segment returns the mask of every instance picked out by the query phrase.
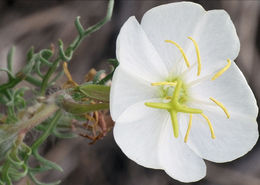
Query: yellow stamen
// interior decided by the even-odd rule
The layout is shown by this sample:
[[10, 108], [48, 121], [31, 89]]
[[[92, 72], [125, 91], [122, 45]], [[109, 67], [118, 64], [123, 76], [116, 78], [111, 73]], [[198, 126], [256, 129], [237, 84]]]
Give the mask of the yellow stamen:
[[187, 142], [189, 134], [191, 129], [192, 123], [192, 114], [190, 114], [189, 118], [189, 122], [188, 126], [184, 140], [185, 144]]
[[174, 86], [178, 83], [174, 82], [155, 82], [150, 84], [153, 86], [157, 86], [166, 85]]
[[188, 67], [190, 67], [190, 64], [188, 60], [186, 55], [183, 50], [180, 46], [180, 44], [179, 46], [176, 42], [169, 40], [165, 40], [165, 42], [174, 44], [180, 51], [183, 56], [184, 59], [187, 66]]
[[94, 137], [96, 137], [96, 133], [99, 119], [99, 116], [97, 111], [94, 112], [95, 118], [94, 119], [95, 121], [93, 125], [93, 133]]
[[225, 113], [228, 119], [229, 117], [230, 119], [230, 114], [229, 114], [227, 109], [226, 108], [222, 103], [211, 97], [210, 96], [210, 100], [211, 100], [222, 109]]
[[89, 120], [94, 122], [95, 120], [92, 115], [91, 117], [89, 114], [85, 114], [85, 116], [84, 114], [85, 118]]
[[205, 114], [201, 113], [201, 114], [207, 122], [210, 129], [212, 139], [215, 139], [216, 137], [214, 133], [214, 131], [211, 123], [207, 116]]
[[73, 86], [78, 86], [78, 84], [73, 80], [71, 75], [68, 69], [68, 67], [67, 62], [63, 62], [63, 69], [65, 74], [68, 79], [69, 84], [70, 83], [72, 83]]
[[68, 69], [68, 67], [67, 62], [63, 62], [63, 66], [64, 72], [67, 77], [69, 81], [72, 81], [72, 77]]
[[212, 78], [212, 80], [214, 80], [218, 78], [220, 76], [231, 66], [231, 61], [229, 58], [227, 61], [228, 63], [225, 67], [217, 72]]
[[197, 58], [198, 66], [197, 76], [199, 76], [201, 71], [201, 60], [199, 48], [197, 42], [191, 37], [187, 37], [191, 40], [192, 40], [193, 43], [195, 47], [196, 51]]

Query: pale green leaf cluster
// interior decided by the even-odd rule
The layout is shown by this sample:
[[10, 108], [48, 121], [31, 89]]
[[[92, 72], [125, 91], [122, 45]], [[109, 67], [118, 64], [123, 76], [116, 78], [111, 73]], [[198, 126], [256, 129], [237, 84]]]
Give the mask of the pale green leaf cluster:
[[[94, 78], [94, 80], [89, 82], [67, 90], [59, 89], [53, 93], [49, 93], [54, 86], [55, 82], [64, 74], [60, 67], [63, 62], [70, 62], [73, 56], [74, 52], [79, 46], [83, 39], [99, 29], [111, 19], [114, 5], [114, 0], [109, 0], [108, 5], [107, 13], [104, 19], [86, 29], [83, 28], [78, 16], [75, 21], [75, 26], [79, 34], [65, 50], [63, 42], [60, 39], [58, 45], [59, 48], [57, 57], [52, 49], [43, 49], [38, 52], [34, 51], [33, 47], [27, 52], [26, 63], [20, 71], [16, 73], [13, 72], [15, 50], [14, 46], [9, 52], [7, 58], [7, 69], [0, 69], [1, 73], [6, 73], [8, 77], [7, 81], [0, 85], [0, 103], [5, 111], [0, 113], [0, 161], [2, 165], [0, 167], [0, 185], [11, 185], [27, 175], [35, 185], [50, 185], [59, 184], [60, 181], [48, 183], [41, 182], [34, 176], [38, 173], [53, 169], [62, 171], [62, 168], [55, 163], [46, 159], [38, 153], [39, 148], [46, 139], [51, 135], [61, 138], [71, 138], [78, 135], [72, 132], [70, 123], [72, 119], [76, 119], [83, 114], [90, 112], [107, 109], [109, 108], [109, 99], [110, 87], [105, 85], [112, 78], [114, 70], [119, 63], [115, 60], [109, 60], [114, 67], [111, 73], [101, 80], [100, 77], [101, 71]], [[36, 131], [42, 134], [34, 141], [30, 145], [24, 142], [24, 138], [28, 132]], [[29, 83], [28, 87], [17, 88], [17, 85], [25, 81]], [[30, 166], [29, 162], [32, 157], [37, 160], [37, 166]], [[25, 98], [28, 91], [31, 94], [30, 99]], [[91, 104], [90, 101], [96, 101], [96, 104]]]

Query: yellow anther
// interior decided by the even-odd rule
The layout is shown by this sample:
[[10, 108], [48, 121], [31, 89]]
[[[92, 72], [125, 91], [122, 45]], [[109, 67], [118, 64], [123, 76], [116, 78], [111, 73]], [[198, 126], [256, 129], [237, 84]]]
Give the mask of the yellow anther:
[[189, 134], [191, 129], [192, 123], [192, 114], [190, 114], [189, 118], [189, 122], [188, 126], [184, 140], [185, 144], [187, 142]]
[[222, 103], [211, 97], [210, 96], [210, 100], [211, 100], [222, 109], [225, 113], [228, 119], [229, 117], [230, 119], [230, 114], [228, 112], [226, 108]]
[[216, 137], [214, 133], [214, 131], [211, 123], [207, 116], [205, 114], [201, 113], [201, 114], [207, 122], [210, 129], [212, 139], [215, 139]]
[[155, 82], [150, 84], [153, 86], [157, 86], [166, 85], [174, 86], [178, 83], [174, 82]]
[[217, 72], [212, 78], [212, 80], [214, 80], [218, 78], [220, 76], [231, 66], [231, 61], [229, 58], [227, 61], [228, 63], [225, 67]]
[[199, 76], [201, 71], [201, 60], [199, 48], [197, 42], [191, 37], [187, 37], [191, 40], [192, 40], [193, 43], [195, 47], [196, 51], [197, 58], [198, 66], [197, 76]]
[[188, 67], [190, 67], [190, 64], [185, 53], [184, 54], [184, 50], [180, 47], [181, 46], [176, 43], [176, 42], [169, 40], [165, 40], [165, 42], [170, 43], [176, 46], [180, 51], [184, 59], [187, 66]]

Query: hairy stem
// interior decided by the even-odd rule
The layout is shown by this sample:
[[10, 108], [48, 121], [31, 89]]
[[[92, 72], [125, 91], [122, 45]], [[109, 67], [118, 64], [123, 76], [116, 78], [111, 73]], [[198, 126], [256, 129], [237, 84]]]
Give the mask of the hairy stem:
[[33, 128], [44, 121], [45, 120], [52, 115], [57, 111], [59, 107], [54, 103], [49, 103], [51, 104], [42, 104], [40, 108], [39, 108], [35, 114], [31, 119], [21, 122], [19, 128], [20, 132], [26, 132]]

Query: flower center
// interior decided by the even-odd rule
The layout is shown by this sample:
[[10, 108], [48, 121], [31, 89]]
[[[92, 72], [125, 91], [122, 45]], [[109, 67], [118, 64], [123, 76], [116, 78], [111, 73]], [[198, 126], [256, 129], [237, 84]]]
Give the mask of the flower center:
[[[164, 101], [162, 102], [146, 102], [145, 105], [152, 108], [163, 109], [167, 110], [169, 113], [171, 118], [174, 136], [176, 139], [179, 135], [179, 128], [177, 116], [178, 113], [189, 113], [189, 121], [187, 130], [184, 138], [184, 142], [186, 143], [191, 129], [192, 123], [192, 115], [197, 114], [201, 115], [206, 121], [209, 127], [211, 134], [212, 139], [215, 139], [215, 134], [211, 122], [208, 117], [204, 114], [202, 110], [200, 109], [189, 107], [186, 104], [188, 100], [187, 88], [183, 82], [179, 77], [169, 82], [168, 81], [162, 82], [155, 82], [150, 84], [153, 86], [161, 86], [161, 94]], [[187, 37], [193, 42], [196, 51], [198, 68], [197, 72], [197, 76], [199, 76], [201, 72], [201, 60], [199, 48], [197, 42], [191, 37]], [[190, 68], [190, 64], [186, 55], [183, 49], [176, 42], [169, 40], [165, 40], [165, 42], [170, 43], [174, 45], [178, 48], [182, 55], [186, 64], [187, 68]], [[222, 103], [211, 97], [209, 99], [217, 106], [221, 108], [224, 112], [229, 119], [230, 117], [228, 111]], [[212, 81], [216, 79], [224, 73], [231, 65], [231, 62], [228, 58], [228, 64], [223, 68], [218, 71], [212, 78]]]

